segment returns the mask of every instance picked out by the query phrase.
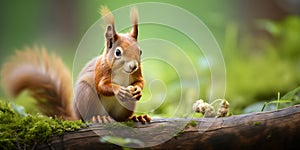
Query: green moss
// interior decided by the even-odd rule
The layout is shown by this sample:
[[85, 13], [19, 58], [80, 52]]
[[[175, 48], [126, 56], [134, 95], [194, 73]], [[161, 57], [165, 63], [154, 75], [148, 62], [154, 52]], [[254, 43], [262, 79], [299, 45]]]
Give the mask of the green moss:
[[135, 127], [135, 122], [131, 120], [130, 121], [122, 122], [125, 126], [131, 127]]
[[173, 136], [176, 140], [177, 138], [178, 137], [185, 132], [184, 131], [183, 129], [180, 129], [178, 132], [173, 134]]
[[64, 121], [58, 118], [54, 118], [54, 119], [40, 115], [28, 115], [24, 116], [17, 113], [9, 103], [4, 101], [0, 101], [0, 149], [16, 149], [19, 147], [25, 148], [29, 148], [34, 146], [34, 144], [48, 142], [52, 136], [57, 135], [61, 135], [67, 132], [77, 130], [85, 126], [82, 121]]
[[262, 123], [257, 121], [256, 121], [252, 124], [255, 126], [258, 126]]
[[266, 139], [267, 140], [271, 140], [272, 136], [272, 133], [268, 133]]
[[197, 126], [197, 122], [194, 120], [192, 120], [188, 122], [187, 126], [189, 126], [189, 125], [193, 127], [196, 127]]
[[125, 128], [125, 129], [129, 127], [134, 128], [135, 126], [135, 122], [133, 121], [126, 121], [124, 122], [111, 122], [104, 125], [104, 128], [107, 129], [120, 129]]

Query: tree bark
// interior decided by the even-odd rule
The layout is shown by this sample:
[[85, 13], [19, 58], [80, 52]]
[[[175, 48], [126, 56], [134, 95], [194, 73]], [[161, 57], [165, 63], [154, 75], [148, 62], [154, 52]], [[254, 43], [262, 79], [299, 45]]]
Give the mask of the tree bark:
[[[74, 132], [67, 133], [59, 137], [55, 137], [47, 144], [40, 144], [35, 148], [42, 149], [121, 149], [122, 147], [156, 149], [172, 149], [176, 148], [189, 149], [295, 149], [300, 147], [300, 105], [296, 105], [288, 108], [275, 111], [263, 112], [239, 115], [221, 118], [191, 118], [187, 119], [181, 118], [176, 118], [154, 119], [151, 123], [144, 125], [137, 123], [132, 126], [117, 123], [103, 124], [92, 124], [87, 128]], [[127, 140], [118, 140], [114, 142], [113, 139], [107, 140], [112, 137], [121, 137]], [[103, 143], [104, 140], [116, 143], [114, 144], [107, 142]]]

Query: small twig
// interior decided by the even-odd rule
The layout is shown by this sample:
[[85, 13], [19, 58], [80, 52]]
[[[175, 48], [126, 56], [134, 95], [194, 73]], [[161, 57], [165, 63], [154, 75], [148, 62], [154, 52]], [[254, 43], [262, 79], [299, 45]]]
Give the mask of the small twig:
[[35, 142], [32, 148], [32, 150], [34, 150], [37, 144], [36, 142]]
[[223, 100], [224, 99], [217, 99], [215, 100], [209, 104], [213, 105], [217, 102], [219, 102]]
[[18, 136], [15, 134], [14, 134], [16, 138], [16, 140], [17, 146], [19, 150], [22, 150], [20, 146], [20, 144], [18, 140]]
[[47, 142], [48, 147], [52, 150], [54, 150], [54, 149], [51, 145], [51, 144]]
[[62, 142], [61, 147], [62, 145], [61, 149], [64, 150], [65, 150], [64, 136], [64, 134], [62, 134], [61, 139], [61, 144]]

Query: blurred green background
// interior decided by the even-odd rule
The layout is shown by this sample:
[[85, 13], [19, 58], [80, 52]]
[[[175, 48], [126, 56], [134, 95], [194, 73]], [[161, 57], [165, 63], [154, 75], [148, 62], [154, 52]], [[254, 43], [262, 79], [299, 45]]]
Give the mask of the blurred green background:
[[[155, 1], [175, 5], [183, 8], [195, 15], [205, 23], [215, 37], [221, 48], [225, 61], [227, 76], [225, 97], [231, 104], [231, 113], [236, 114], [242, 113], [245, 108], [254, 103], [271, 100], [277, 98], [277, 92], [284, 94], [300, 85], [300, 8], [299, 3], [289, 0], [267, 0], [263, 1], [257, 0], [230, 0], [226, 1], [214, 0], [202, 0], [198, 1], [186, 0], [184, 1]], [[8, 56], [13, 55], [15, 50], [36, 44], [44, 46], [50, 51], [54, 51], [57, 55], [61, 56], [71, 71], [74, 55], [81, 38], [88, 29], [94, 23], [100, 18], [98, 10], [101, 5], [106, 5], [112, 10], [131, 4], [148, 1], [96, 0], [91, 0], [87, 1], [81, 0], [30, 0], [24, 1], [8, 0], [0, 1], [0, 64], [3, 64]], [[160, 76], [165, 79], [164, 84], [171, 91], [166, 96], [166, 102], [151, 113], [163, 116], [171, 116], [176, 107], [181, 96], [178, 90], [176, 76], [165, 72], [159, 72]], [[199, 99], [208, 99], [208, 94], [210, 82], [210, 71], [208, 67], [203, 65], [203, 54], [196, 55], [190, 53], [192, 60], [196, 65], [200, 81], [201, 89], [183, 90], [185, 94], [184, 99], [192, 104], [196, 99], [191, 99], [191, 91], [198, 90], [200, 93]], [[153, 33], [150, 29], [146, 27], [140, 27], [140, 35], [151, 34], [158, 34], [155, 36], [167, 36], [168, 40], [181, 43], [182, 47], [188, 49], [193, 48], [190, 43], [189, 39], [178, 40], [175, 31], [171, 31], [167, 28], [162, 28], [159, 33]], [[16, 102], [23, 105], [32, 112], [36, 112], [33, 105], [22, 99], [29, 99], [25, 92]], [[168, 70], [168, 66], [164, 66], [158, 63], [152, 63], [148, 68], [143, 68], [149, 72], [150, 68], [156, 68], [163, 67], [159, 70]], [[8, 99], [1, 89], [0, 94], [0, 99]], [[144, 92], [145, 97], [151, 95], [146, 88]], [[150, 104], [148, 110], [156, 104]], [[193, 106], [186, 106], [190, 110]]]

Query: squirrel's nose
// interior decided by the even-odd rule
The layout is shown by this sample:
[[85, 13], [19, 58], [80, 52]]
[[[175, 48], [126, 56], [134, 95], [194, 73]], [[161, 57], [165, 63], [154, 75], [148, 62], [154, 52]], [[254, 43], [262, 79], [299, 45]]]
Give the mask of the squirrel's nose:
[[135, 63], [131, 63], [133, 64], [129, 64], [129, 68], [133, 71], [136, 70], [137, 66]]
[[132, 71], [130, 72], [134, 72], [136, 70], [138, 66], [136, 62], [131, 62], [129, 65], [129, 69]]

